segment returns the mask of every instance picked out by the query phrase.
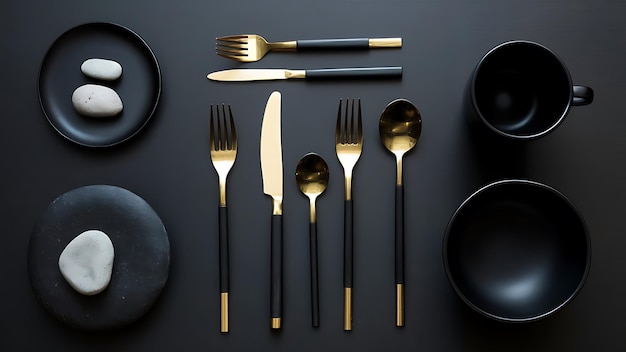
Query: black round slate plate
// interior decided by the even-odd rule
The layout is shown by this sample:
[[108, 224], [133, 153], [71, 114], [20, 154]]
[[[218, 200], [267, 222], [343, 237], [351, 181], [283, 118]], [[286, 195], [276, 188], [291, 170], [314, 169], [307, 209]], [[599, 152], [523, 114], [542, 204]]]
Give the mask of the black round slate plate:
[[[77, 328], [88, 330], [107, 330], [127, 325], [135, 321], [146, 313], [160, 295], [168, 279], [170, 258], [170, 247], [167, 232], [159, 216], [147, 202], [135, 194], [123, 188], [107, 185], [91, 185], [75, 189], [60, 196], [51, 203], [32, 232], [28, 250], [28, 270], [32, 287], [37, 298], [46, 309], [59, 320]], [[109, 286], [102, 292], [93, 296], [85, 296], [75, 291], [63, 278], [58, 266], [58, 259], [65, 246], [76, 236], [89, 229], [97, 229], [106, 233], [113, 243], [115, 254], [112, 277]]]
[[[157, 106], [161, 91], [161, 75], [159, 66], [155, 56], [150, 48], [142, 38], [128, 28], [116, 24], [99, 22], [80, 25], [69, 30], [60, 36], [49, 49], [42, 63], [39, 79], [39, 100], [44, 113], [51, 125], [64, 137], [78, 144], [91, 147], [107, 147], [126, 141], [140, 131], [151, 118]], [[114, 89], [120, 96], [125, 107], [120, 115], [110, 118], [93, 118], [82, 116], [75, 111], [71, 99], [73, 91], [80, 86], [89, 83], [100, 84]], [[115, 60], [123, 66], [123, 72], [121, 78], [115, 81], [101, 81], [87, 77], [81, 71], [80, 66], [88, 58], [101, 58]]]

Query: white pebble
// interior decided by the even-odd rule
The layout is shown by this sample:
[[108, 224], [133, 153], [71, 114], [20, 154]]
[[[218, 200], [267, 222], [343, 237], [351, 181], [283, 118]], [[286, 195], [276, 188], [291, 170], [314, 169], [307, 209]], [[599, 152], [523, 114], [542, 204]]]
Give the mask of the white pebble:
[[84, 295], [94, 295], [100, 293], [107, 287], [110, 282], [112, 271], [114, 255], [114, 250], [113, 245], [110, 239], [104, 232], [97, 230], [89, 230], [82, 233], [76, 237], [68, 244], [60, 255], [58, 265], [63, 276], [73, 289]]
[[85, 60], [81, 66], [81, 71], [87, 76], [97, 79], [105, 80], [110, 81], [118, 79], [122, 73], [122, 66], [117, 62], [112, 60], [104, 59], [93, 58], [91, 59]]
[[72, 95], [72, 103], [77, 112], [85, 116], [96, 117], [108, 117], [118, 115], [123, 109], [123, 104], [118, 94], [112, 89], [104, 86], [92, 84], [87, 84], [77, 88]]

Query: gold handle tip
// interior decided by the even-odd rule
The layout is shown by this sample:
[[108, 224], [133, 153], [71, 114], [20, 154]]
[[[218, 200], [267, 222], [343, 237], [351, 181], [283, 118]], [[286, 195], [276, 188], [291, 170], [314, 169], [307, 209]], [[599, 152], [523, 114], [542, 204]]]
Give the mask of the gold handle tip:
[[369, 47], [372, 48], [401, 48], [402, 46], [402, 38], [371, 38], [373, 39], [369, 39]]
[[221, 315], [220, 332], [224, 333], [228, 333], [229, 329], [228, 324], [229, 326], [228, 311], [228, 292], [224, 292], [222, 293], [221, 294]]
[[281, 327], [281, 318], [272, 318], [271, 324], [271, 328], [274, 329], [280, 329]]
[[397, 302], [396, 309], [396, 327], [400, 327], [404, 326], [404, 285], [402, 284], [396, 284], [396, 304]]
[[351, 288], [345, 286], [344, 291], [344, 331], [351, 331], [352, 329], [352, 292]]

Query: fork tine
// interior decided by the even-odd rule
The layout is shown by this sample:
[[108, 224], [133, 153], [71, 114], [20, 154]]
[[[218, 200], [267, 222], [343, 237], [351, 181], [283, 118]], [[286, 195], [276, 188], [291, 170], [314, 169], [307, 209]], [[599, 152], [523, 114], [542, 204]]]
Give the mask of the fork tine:
[[241, 43], [237, 44], [233, 43], [215, 42], [215, 50], [219, 52], [228, 53], [233, 53], [238, 54], [236, 53], [245, 54], [249, 52], [250, 46], [246, 43]]
[[245, 50], [249, 49], [249, 43], [245, 42], [216, 42], [215, 45], [216, 45], [216, 49], [238, 49], [238, 51]]
[[224, 140], [222, 136], [222, 121], [224, 118], [223, 107], [223, 103], [222, 106], [222, 113], [220, 114], [219, 108], [219, 104], [216, 108], [218, 116], [217, 121], [217, 138], [218, 142], [217, 146], [218, 150], [224, 150], [225, 148], [225, 144]]
[[[350, 127], [348, 131], [349, 135], [348, 136], [348, 143], [352, 144], [357, 142], [356, 141], [355, 122], [355, 110], [354, 99], [350, 99], [351, 105], [350, 123]], [[346, 115], [348, 115], [348, 104], [346, 104]]]
[[336, 144], [343, 143], [343, 137], [342, 139], [343, 134], [342, 127], [342, 113], [341, 115], [342, 107], [342, 99], [339, 100], [339, 101], [337, 117], [336, 131], [335, 135], [336, 137], [336, 141], [335, 139]]
[[235, 55], [231, 55], [223, 53], [220, 53], [219, 51], [215, 53], [220, 56], [225, 58], [232, 59], [239, 61], [241, 61], [246, 58], [246, 55], [244, 54]]
[[230, 36], [227, 36], [217, 37], [216, 40], [219, 41], [241, 42], [245, 42], [248, 40], [248, 36], [246, 35], [234, 35]]
[[216, 150], [215, 147], [214, 127], [214, 121], [213, 108], [213, 104], [211, 104], [210, 107], [210, 146], [211, 150]]
[[350, 144], [351, 142], [351, 133], [350, 131], [351, 123], [349, 119], [349, 98], [346, 98], [345, 101], [344, 125], [343, 139], [343, 143], [346, 144]]
[[228, 105], [229, 116], [230, 122], [231, 134], [231, 150], [236, 150], [237, 148], [237, 142], [236, 131], [233, 117], [232, 112], [230, 105]]
[[221, 53], [225, 55], [247, 55], [248, 51], [248, 49], [247, 48], [243, 48], [239, 49], [230, 47], [224, 47], [216, 46], [215, 51], [216, 49], [216, 53], [220, 54]]
[[358, 125], [357, 130], [358, 128], [357, 135], [357, 143], [362, 144], [363, 140], [362, 118], [361, 111], [361, 102], [359, 97], [358, 102]]

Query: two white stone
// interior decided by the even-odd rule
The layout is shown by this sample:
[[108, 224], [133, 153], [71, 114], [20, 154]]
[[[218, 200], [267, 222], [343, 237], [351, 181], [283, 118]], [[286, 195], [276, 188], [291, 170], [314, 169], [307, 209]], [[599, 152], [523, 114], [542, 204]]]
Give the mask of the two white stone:
[[85, 295], [94, 295], [103, 291], [109, 284], [111, 279], [114, 257], [114, 247], [109, 237], [104, 232], [97, 230], [88, 230], [75, 237], [64, 249], [59, 258], [58, 264], [62, 275], [72, 288], [78, 292]]
[[[72, 103], [77, 112], [84, 116], [95, 117], [108, 117], [118, 115], [123, 109], [123, 104], [121, 99], [115, 90], [105, 86], [97, 84], [87, 84], [77, 88], [72, 95]], [[84, 61], [81, 67], [81, 71], [87, 76], [96, 79], [107, 81], [113, 81], [119, 79], [122, 73], [122, 68], [120, 64], [112, 60], [94, 58]]]

